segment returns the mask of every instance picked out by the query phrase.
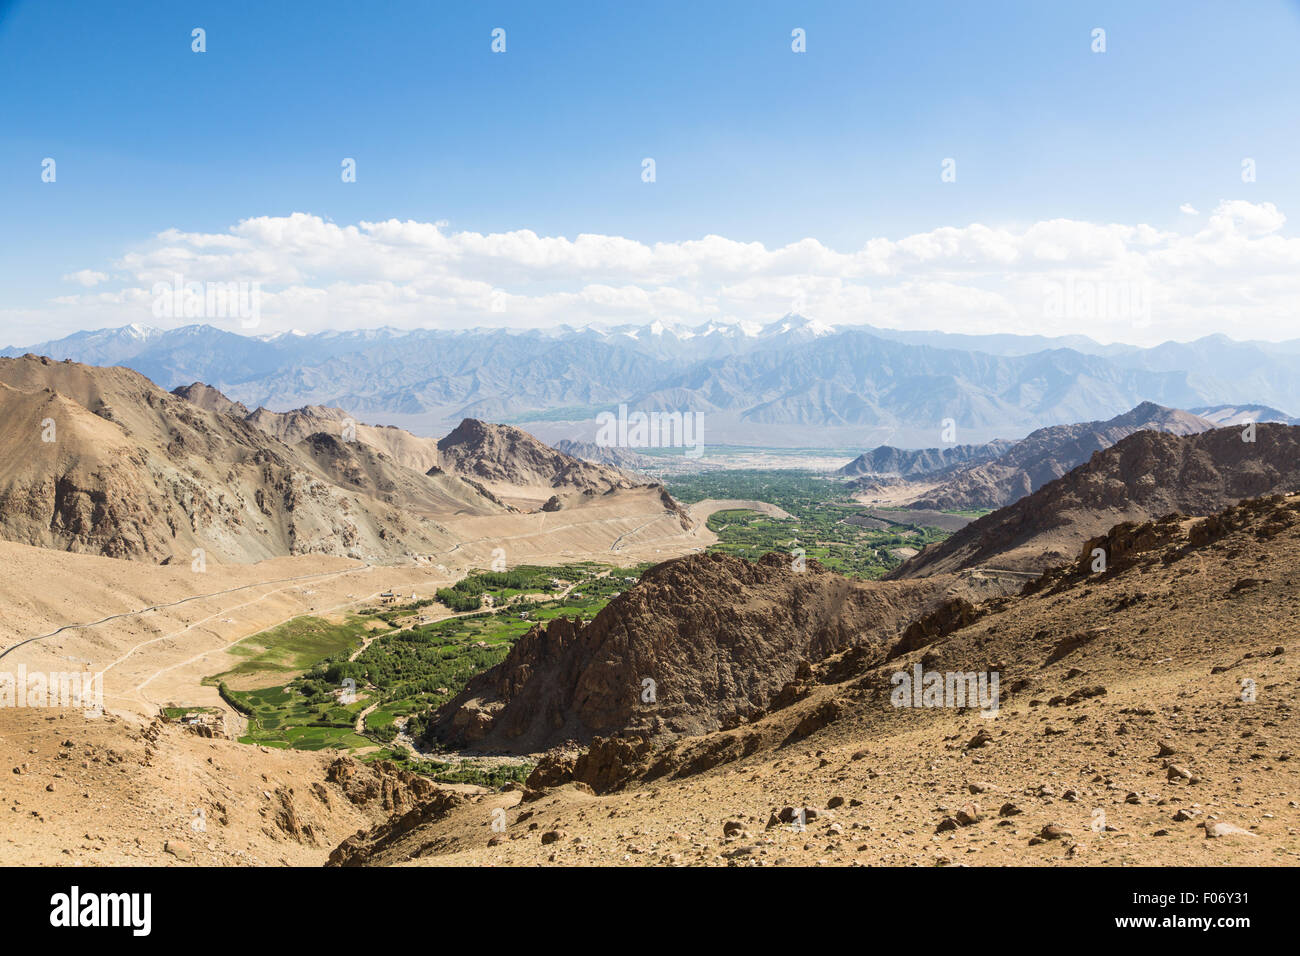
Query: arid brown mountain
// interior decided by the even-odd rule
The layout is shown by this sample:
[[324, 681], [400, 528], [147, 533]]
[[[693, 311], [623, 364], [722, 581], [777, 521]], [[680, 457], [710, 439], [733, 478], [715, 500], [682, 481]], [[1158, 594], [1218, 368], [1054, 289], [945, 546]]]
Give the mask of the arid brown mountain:
[[863, 454], [836, 471], [836, 475], [853, 478], [912, 478], [948, 470], [957, 465], [987, 461], [1002, 455], [1016, 443], [1008, 440], [997, 440], [989, 443], [956, 445], [944, 448], [905, 449], [884, 445]]
[[[176, 389], [174, 393], [220, 413], [236, 415], [291, 446], [319, 433], [370, 446], [405, 467], [433, 475], [446, 472], [469, 479], [489, 496], [521, 499], [531, 504], [539, 489], [549, 489], [543, 500], [558, 492], [605, 492], [613, 488], [631, 488], [637, 483], [616, 470], [548, 446], [520, 429], [468, 419], [443, 439], [435, 441], [392, 426], [375, 426], [358, 423], [344, 408], [310, 405], [284, 412], [274, 412], [260, 406], [252, 413], [202, 382]], [[617, 455], [635, 455], [620, 449], [609, 449]]]
[[425, 473], [439, 464], [436, 440], [417, 436], [402, 429], [389, 426], [375, 426], [359, 423], [343, 409], [325, 406], [306, 406], [281, 413], [273, 412], [260, 407], [246, 417], [250, 423], [290, 444], [294, 444], [316, 433], [324, 433], [346, 440], [365, 444], [386, 455], [404, 467]]
[[[165, 392], [139, 374], [123, 368], [99, 368], [33, 356], [0, 360], [0, 534], [10, 540], [46, 547], [154, 562], [189, 561], [196, 548], [209, 560], [247, 562], [285, 554], [318, 553], [384, 561], [415, 551], [447, 550], [455, 542], [435, 516], [459, 513], [495, 515], [506, 510], [457, 476], [423, 474], [404, 467], [366, 445], [323, 436], [289, 445], [237, 416]], [[212, 394], [202, 393], [201, 400], [220, 406]]]
[[890, 575], [894, 579], [914, 578], [978, 567], [1041, 571], [1075, 558], [1082, 543], [1120, 521], [1143, 521], [1173, 512], [1194, 515], [1212, 514], [1246, 497], [1300, 490], [1300, 427], [1272, 424], [1253, 425], [1253, 436], [1240, 426], [1181, 436], [1148, 430], [1134, 433], [1072, 471], [1012, 505], [976, 520], [940, 544], [929, 546]]
[[[505, 509], [558, 510], [564, 506], [564, 497], [574, 493], [593, 494], [637, 487], [638, 480], [617, 470], [570, 456], [547, 445], [520, 429], [468, 419], [441, 441], [424, 438], [393, 426], [374, 426], [358, 423], [343, 409], [325, 406], [309, 406], [280, 413], [261, 408], [242, 416], [246, 421], [292, 445], [319, 434], [369, 446], [401, 465], [437, 477], [446, 473], [463, 478], [480, 494]], [[174, 392], [194, 396], [215, 408], [238, 416], [241, 406], [200, 382]]]
[[359, 423], [344, 409], [328, 406], [310, 405], [284, 412], [274, 412], [261, 406], [251, 413], [242, 403], [233, 401], [216, 389], [200, 381], [190, 385], [174, 388], [172, 393], [206, 409], [242, 419], [292, 446], [316, 433], [333, 435], [347, 441], [359, 441], [387, 455], [399, 464], [421, 472], [427, 472], [439, 463], [436, 441], [390, 426], [373, 426]]
[[1053, 426], [1037, 430], [993, 459], [950, 469], [938, 486], [924, 493], [908, 506], [920, 509], [949, 510], [994, 509], [1008, 505], [1031, 493], [1086, 461], [1094, 453], [1137, 431], [1147, 429], [1178, 435], [1187, 435], [1212, 429], [1214, 424], [1189, 413], [1148, 402], [1110, 420]]
[[567, 741], [587, 742], [596, 734], [695, 734], [740, 724], [766, 711], [809, 662], [856, 644], [892, 642], [910, 622], [966, 586], [949, 580], [898, 585], [859, 581], [828, 572], [812, 561], [805, 572], [793, 570], [789, 556], [773, 552], [756, 564], [721, 553], [705, 553], [660, 564], [585, 625], [561, 619], [536, 627], [518, 641], [504, 662], [472, 680], [465, 691], [441, 709], [432, 731], [439, 740], [518, 752], [533, 751]]
[[196, 382], [186, 386], [180, 386], [172, 390], [173, 394], [210, 411], [242, 418], [246, 418], [250, 413], [248, 408], [240, 402], [233, 401], [218, 390], [202, 382]]
[[530, 493], [546, 499], [556, 492], [601, 494], [614, 490], [634, 487], [637, 483], [617, 471], [569, 456], [541, 442], [526, 432], [512, 426], [493, 424], [467, 418], [455, 430], [437, 442], [441, 469], [481, 482], [495, 493], [513, 498]]

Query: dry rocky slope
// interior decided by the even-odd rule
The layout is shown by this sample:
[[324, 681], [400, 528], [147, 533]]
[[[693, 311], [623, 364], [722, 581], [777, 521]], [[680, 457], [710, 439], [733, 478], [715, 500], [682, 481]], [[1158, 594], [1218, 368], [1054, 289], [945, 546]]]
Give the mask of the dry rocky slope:
[[789, 556], [773, 552], [757, 564], [719, 553], [704, 553], [657, 565], [586, 624], [563, 619], [537, 626], [517, 642], [504, 662], [473, 679], [462, 693], [441, 708], [432, 733], [444, 743], [515, 752], [534, 752], [557, 744], [590, 742], [593, 736], [626, 733], [647, 736], [702, 733], [745, 723], [768, 710], [807, 664], [854, 645], [891, 643], [910, 622], [955, 597], [998, 587], [995, 583], [947, 579], [882, 585], [832, 574], [813, 561], [802, 571], [792, 569]]
[[359, 829], [378, 826], [414, 807], [456, 802], [460, 795], [387, 764], [368, 764], [321, 753], [254, 748], [219, 736], [200, 736], [183, 725], [158, 719], [142, 722], [109, 714], [90, 720], [79, 711], [5, 708], [0, 714], [0, 763], [4, 771], [5, 827], [0, 832], [0, 863], [11, 865], [76, 866], [204, 865], [208, 866], [321, 865], [332, 848]]
[[466, 418], [449, 434], [437, 442], [440, 464], [443, 469], [481, 482], [495, 492], [509, 494], [520, 488], [550, 489], [560, 492], [576, 491], [590, 495], [635, 487], [637, 483], [614, 469], [567, 455], [541, 442], [521, 429]]
[[[616, 471], [565, 456], [516, 429], [468, 420], [440, 443], [397, 429], [356, 424], [340, 408], [308, 407], [284, 413], [248, 409], [200, 382], [168, 393], [130, 369], [94, 367], [29, 355], [0, 362], [0, 537], [29, 545], [157, 563], [192, 560], [196, 548], [210, 561], [247, 563], [283, 555], [321, 554], [386, 564], [452, 550], [465, 539], [455, 523], [574, 506], [606, 493], [648, 490]], [[639, 514], [643, 505], [629, 494], [628, 507]], [[665, 495], [664, 509], [681, 512]]]
[[894, 579], [909, 579], [985, 566], [1014, 570], [1040, 571], [1073, 558], [1082, 542], [1122, 520], [1144, 520], [1173, 512], [1206, 515], [1248, 497], [1300, 490], [1300, 427], [1274, 424], [1255, 425], [1254, 441], [1244, 441], [1245, 429], [1234, 427], [1181, 436], [1142, 430], [1097, 453], [1085, 464], [1005, 508], [978, 519], [938, 545], [929, 546], [890, 575]]
[[[1109, 420], [1056, 425], [1038, 429], [1019, 441], [911, 452], [905, 462], [911, 466], [908, 472], [874, 474], [862, 471], [853, 486], [864, 492], [888, 488], [909, 477], [922, 484], [907, 503], [911, 508], [943, 510], [996, 509], [1010, 504], [1084, 463], [1091, 455], [1142, 429], [1186, 436], [1217, 427], [1213, 422], [1180, 410], [1147, 402]], [[896, 456], [870, 454], [849, 465], [867, 467], [877, 462], [888, 467]]]
[[862, 454], [835, 472], [842, 477], [857, 478], [865, 476], [868, 481], [881, 478], [910, 478], [948, 470], [957, 465], [988, 461], [1004, 453], [1016, 443], [1009, 440], [998, 440], [983, 444], [965, 444], [942, 448], [905, 449], [884, 445]]
[[410, 469], [434, 475], [448, 472], [512, 497], [519, 489], [548, 488], [560, 493], [583, 492], [601, 493], [637, 485], [617, 470], [550, 447], [518, 428], [465, 418], [456, 429], [440, 440], [424, 438], [393, 426], [373, 426], [359, 423], [342, 408], [312, 405], [277, 413], [261, 407], [252, 412], [201, 382], [172, 390], [176, 394], [213, 411], [235, 415], [289, 444], [295, 444], [318, 432], [343, 437], [346, 433]]
[[950, 510], [1004, 507], [1035, 491], [1087, 461], [1091, 455], [1138, 431], [1149, 430], [1178, 435], [1190, 435], [1215, 428], [1214, 424], [1189, 413], [1147, 402], [1122, 415], [1106, 421], [1053, 426], [1035, 431], [993, 460], [956, 469], [937, 486], [912, 502], [911, 507]]
[[[330, 854], [334, 865], [436, 864], [773, 865], [785, 864], [1294, 865], [1300, 862], [1300, 725], [1295, 705], [1300, 669], [1293, 644], [1300, 625], [1300, 496], [1252, 499], [1209, 518], [1170, 518], [1110, 528], [1101, 543], [1117, 557], [1105, 573], [1092, 573], [1085, 555], [1027, 586], [1023, 595], [971, 603], [922, 619], [894, 645], [858, 644], [808, 667], [770, 711], [732, 729], [674, 739], [599, 738], [582, 754], [555, 751], [542, 760], [525, 789], [415, 809], [348, 839]], [[997, 671], [1001, 677], [998, 708], [894, 706], [894, 674], [920, 668], [941, 673]], [[679, 618], [684, 606], [672, 605], [664, 613]]]
[[[900, 612], [896, 636], [853, 642], [818, 661], [811, 650], [764, 710], [697, 735], [626, 733], [547, 754], [525, 787], [493, 793], [439, 786], [318, 754], [262, 750], [120, 715], [87, 722], [79, 713], [0, 708], [0, 770], [8, 767], [0, 863], [603, 865], [981, 865], [1296, 865], [1300, 860], [1300, 732], [1295, 707], [1300, 668], [1293, 645], [1300, 626], [1300, 496], [1246, 500], [1220, 514], [1119, 524], [1085, 541], [1067, 564], [1032, 582], [1021, 595], [952, 594], [908, 622]], [[999, 709], [987, 718], [971, 707], [894, 708], [892, 675], [917, 667], [937, 672], [997, 670], [1001, 677]], [[686, 634], [699, 605], [721, 608], [718, 622], [747, 620], [735, 575], [720, 573], [705, 586], [667, 566], [652, 571], [668, 621], [658, 633]], [[773, 559], [752, 570], [763, 598], [788, 604], [769, 617], [821, 621], [811, 634], [834, 630], [824, 598], [855, 585], [813, 568], [797, 579]], [[933, 579], [880, 584], [885, 594], [939, 584]], [[1090, 572], [1093, 546], [1112, 556], [1105, 573]], [[58, 554], [68, 562], [104, 560]]]
[[290, 445], [238, 417], [206, 408], [161, 390], [139, 374], [123, 368], [99, 368], [33, 356], [0, 361], [0, 533], [9, 540], [40, 546], [151, 562], [190, 561], [193, 549], [202, 549], [210, 560], [248, 562], [285, 554], [330, 554], [384, 562], [414, 551], [444, 550], [454, 542], [435, 516], [454, 513], [497, 514], [506, 509], [459, 476], [420, 474], [365, 444], [324, 435]]
[[[190, 385], [178, 387], [172, 390], [173, 394], [209, 411], [244, 418], [250, 414], [249, 409], [241, 403], [230, 399], [217, 389], [199, 381]], [[284, 440], [286, 435], [276, 435]], [[299, 438], [306, 436], [300, 434]]]

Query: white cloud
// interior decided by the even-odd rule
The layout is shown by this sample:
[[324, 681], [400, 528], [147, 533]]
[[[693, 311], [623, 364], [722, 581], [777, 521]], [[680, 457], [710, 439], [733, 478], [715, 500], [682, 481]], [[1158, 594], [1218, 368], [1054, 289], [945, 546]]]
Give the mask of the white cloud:
[[109, 276], [105, 273], [87, 269], [83, 269], [76, 272], [63, 275], [62, 280], [68, 282], [73, 282], [88, 288], [92, 287], [108, 280]]
[[1184, 203], [1179, 206], [1180, 213], [1181, 212], [1188, 215], [1198, 216], [1199, 214], [1198, 210], [1189, 203]]
[[[134, 322], [161, 324], [150, 312], [155, 282], [259, 282], [263, 331], [330, 328], [506, 326], [708, 320], [766, 322], [793, 308], [835, 324], [868, 323], [897, 328], [1088, 334], [1103, 340], [1153, 342], [1226, 331], [1238, 337], [1300, 337], [1300, 240], [1282, 235], [1287, 217], [1271, 203], [1222, 201], [1196, 231], [1167, 231], [1144, 225], [1053, 219], [1015, 228], [984, 225], [949, 226], [896, 239], [872, 238], [856, 250], [838, 251], [812, 238], [773, 248], [714, 235], [677, 242], [649, 243], [608, 235], [543, 236], [526, 229], [502, 233], [450, 232], [445, 223], [390, 220], [340, 225], [306, 213], [243, 220], [224, 233], [162, 232], [111, 265], [128, 279], [121, 292], [62, 296], [47, 309], [17, 319], [35, 334]], [[1062, 289], [1100, 295], [1139, 289], [1151, 312], [1141, 317], [1103, 311], [1096, 315], [1045, 304]], [[109, 275], [85, 268], [64, 278], [90, 288]]]

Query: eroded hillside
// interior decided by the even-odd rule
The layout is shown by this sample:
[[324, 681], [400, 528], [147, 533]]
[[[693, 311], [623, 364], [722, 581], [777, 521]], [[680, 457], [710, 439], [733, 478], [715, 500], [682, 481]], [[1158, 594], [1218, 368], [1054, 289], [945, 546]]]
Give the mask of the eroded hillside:
[[[823, 660], [801, 673], [773, 710], [731, 730], [656, 742], [636, 736], [597, 739], [585, 752], [554, 752], [539, 766], [525, 791], [500, 793], [435, 820], [410, 817], [404, 833], [361, 834], [335, 853], [336, 863], [774, 864], [791, 863], [944, 865], [960, 863], [1157, 864], [1295, 864], [1300, 857], [1296, 699], [1300, 671], [1291, 646], [1300, 623], [1300, 497], [1246, 501], [1218, 516], [1124, 525], [1105, 537], [1118, 559], [1104, 575], [1070, 566], [1046, 576], [1019, 596], [993, 599], [931, 617], [905, 636], [902, 651], [864, 644]], [[895, 673], [926, 672], [1000, 672], [1000, 701], [991, 715], [976, 707], [895, 707]]]

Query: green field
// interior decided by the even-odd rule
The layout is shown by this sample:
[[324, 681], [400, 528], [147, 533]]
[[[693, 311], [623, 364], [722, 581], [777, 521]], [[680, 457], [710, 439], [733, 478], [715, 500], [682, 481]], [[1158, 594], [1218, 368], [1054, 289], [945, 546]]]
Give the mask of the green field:
[[296, 674], [324, 658], [347, 654], [359, 646], [366, 629], [366, 616], [352, 615], [343, 623], [332, 623], [313, 616], [303, 616], [251, 637], [230, 649], [230, 653], [246, 659], [231, 669], [207, 679], [206, 683], [230, 682], [239, 678]]
[[[643, 570], [586, 563], [563, 567], [522, 566], [510, 572], [473, 572], [447, 592], [448, 599], [471, 595], [477, 608], [482, 594], [491, 593], [498, 606], [429, 623], [399, 626], [432, 600], [365, 610], [335, 624], [307, 615], [257, 635], [237, 647], [246, 660], [204, 682], [218, 685], [223, 698], [248, 718], [249, 726], [242, 743], [309, 750], [332, 749], [353, 752], [364, 759], [391, 759], [441, 780], [496, 785], [527, 776], [525, 764], [485, 767], [447, 761], [411, 761], [409, 751], [394, 745], [402, 721], [409, 738], [421, 739], [433, 710], [461, 691], [471, 678], [501, 661], [515, 641], [537, 623], [560, 617], [590, 619]], [[282, 676], [275, 685], [236, 690], [231, 684], [249, 686]], [[371, 707], [360, 735], [355, 730], [358, 716]], [[552, 580], [560, 580], [567, 593], [558, 593]], [[372, 641], [350, 661], [368, 635]], [[344, 700], [342, 692], [355, 690], [355, 699]]]
[[309, 750], [354, 748], [370, 746], [373, 742], [357, 736], [353, 731], [356, 715], [365, 705], [357, 702], [343, 707], [331, 695], [314, 701], [305, 695], [300, 687], [292, 684], [251, 691], [225, 691], [224, 696], [249, 718], [248, 733], [240, 742], [267, 746]]
[[707, 524], [720, 540], [709, 549], [755, 560], [772, 551], [790, 553], [797, 548], [804, 550], [805, 556], [845, 575], [877, 579], [903, 563], [890, 550], [903, 547], [917, 549], [946, 538], [952, 533], [923, 523], [924, 515], [913, 515], [901, 508], [887, 512], [853, 503], [842, 483], [816, 473], [795, 471], [737, 470], [698, 473], [667, 481], [668, 490], [685, 504], [706, 499], [754, 499], [777, 505], [793, 516], [782, 520], [746, 509], [713, 513]]
[[560, 592], [569, 585], [573, 585], [589, 576], [592, 563], [581, 565], [554, 567], [524, 566], [508, 571], [475, 571], [451, 587], [439, 589], [436, 595], [439, 602], [454, 610], [461, 611], [479, 610], [483, 603], [483, 595], [491, 595], [497, 608], [524, 595]]

